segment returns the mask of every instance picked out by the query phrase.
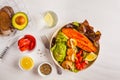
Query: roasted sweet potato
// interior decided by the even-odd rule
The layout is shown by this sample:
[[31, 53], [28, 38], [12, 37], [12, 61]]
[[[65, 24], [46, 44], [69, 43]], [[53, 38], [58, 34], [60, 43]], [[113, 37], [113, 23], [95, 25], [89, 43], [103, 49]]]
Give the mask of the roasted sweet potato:
[[72, 28], [62, 28], [62, 31], [67, 37], [75, 39], [77, 42], [77, 46], [82, 49], [88, 52], [96, 52], [97, 50], [97, 49], [93, 44], [87, 37], [76, 30]]

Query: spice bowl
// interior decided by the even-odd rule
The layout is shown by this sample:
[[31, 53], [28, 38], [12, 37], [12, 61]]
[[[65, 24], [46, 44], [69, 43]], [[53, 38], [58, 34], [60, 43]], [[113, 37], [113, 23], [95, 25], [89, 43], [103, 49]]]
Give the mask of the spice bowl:
[[52, 65], [48, 62], [45, 62], [41, 63], [38, 67], [38, 73], [39, 75], [44, 77], [51, 74], [52, 72]]

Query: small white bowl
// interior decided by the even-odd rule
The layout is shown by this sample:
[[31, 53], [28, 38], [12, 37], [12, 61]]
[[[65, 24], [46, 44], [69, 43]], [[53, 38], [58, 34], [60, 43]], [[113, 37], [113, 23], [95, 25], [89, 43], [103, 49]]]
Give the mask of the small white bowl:
[[[32, 53], [35, 49], [37, 45], [37, 43], [36, 36], [32, 34], [23, 34], [25, 35], [20, 35], [17, 41], [17, 49], [19, 50], [19, 53], [24, 54]], [[34, 37], [35, 39], [35, 46], [32, 50], [28, 50], [28, 49], [24, 51], [22, 51], [19, 49], [19, 45], [18, 44], [19, 44], [19, 40], [26, 37], [24, 36], [26, 35], [30, 35]]]
[[[26, 55], [22, 56], [19, 60], [19, 64], [18, 64], [21, 70], [24, 71], [29, 71], [33, 69], [34, 65], [34, 61], [32, 57], [28, 55]], [[30, 57], [33, 61], [33, 67], [32, 65], [31, 69], [26, 70], [22, 68], [22, 66], [20, 64], [21, 59], [25, 57]]]
[[[41, 63], [38, 67], [38, 71], [39, 75], [44, 77], [50, 75], [51, 74], [53, 69], [52, 70], [52, 65], [48, 62], [45, 62]], [[40, 69], [42, 65], [43, 67], [44, 64], [48, 64], [49, 65], [51, 69], [50, 73], [46, 74], [42, 73]]]

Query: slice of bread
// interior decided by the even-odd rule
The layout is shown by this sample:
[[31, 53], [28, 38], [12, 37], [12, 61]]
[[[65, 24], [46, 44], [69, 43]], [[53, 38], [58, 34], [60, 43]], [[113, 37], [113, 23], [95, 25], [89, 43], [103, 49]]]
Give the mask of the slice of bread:
[[8, 35], [12, 32], [13, 28], [11, 22], [13, 21], [11, 19], [14, 14], [14, 12], [12, 8], [8, 6], [3, 7], [0, 11], [0, 34], [7, 35]]

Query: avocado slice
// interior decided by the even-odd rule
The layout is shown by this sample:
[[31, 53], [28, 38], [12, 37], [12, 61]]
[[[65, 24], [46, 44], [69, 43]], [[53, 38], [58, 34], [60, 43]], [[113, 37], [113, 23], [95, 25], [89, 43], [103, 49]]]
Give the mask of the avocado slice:
[[17, 12], [12, 18], [12, 23], [13, 27], [19, 30], [23, 30], [28, 24], [28, 18], [27, 14], [26, 14], [23, 12]]

